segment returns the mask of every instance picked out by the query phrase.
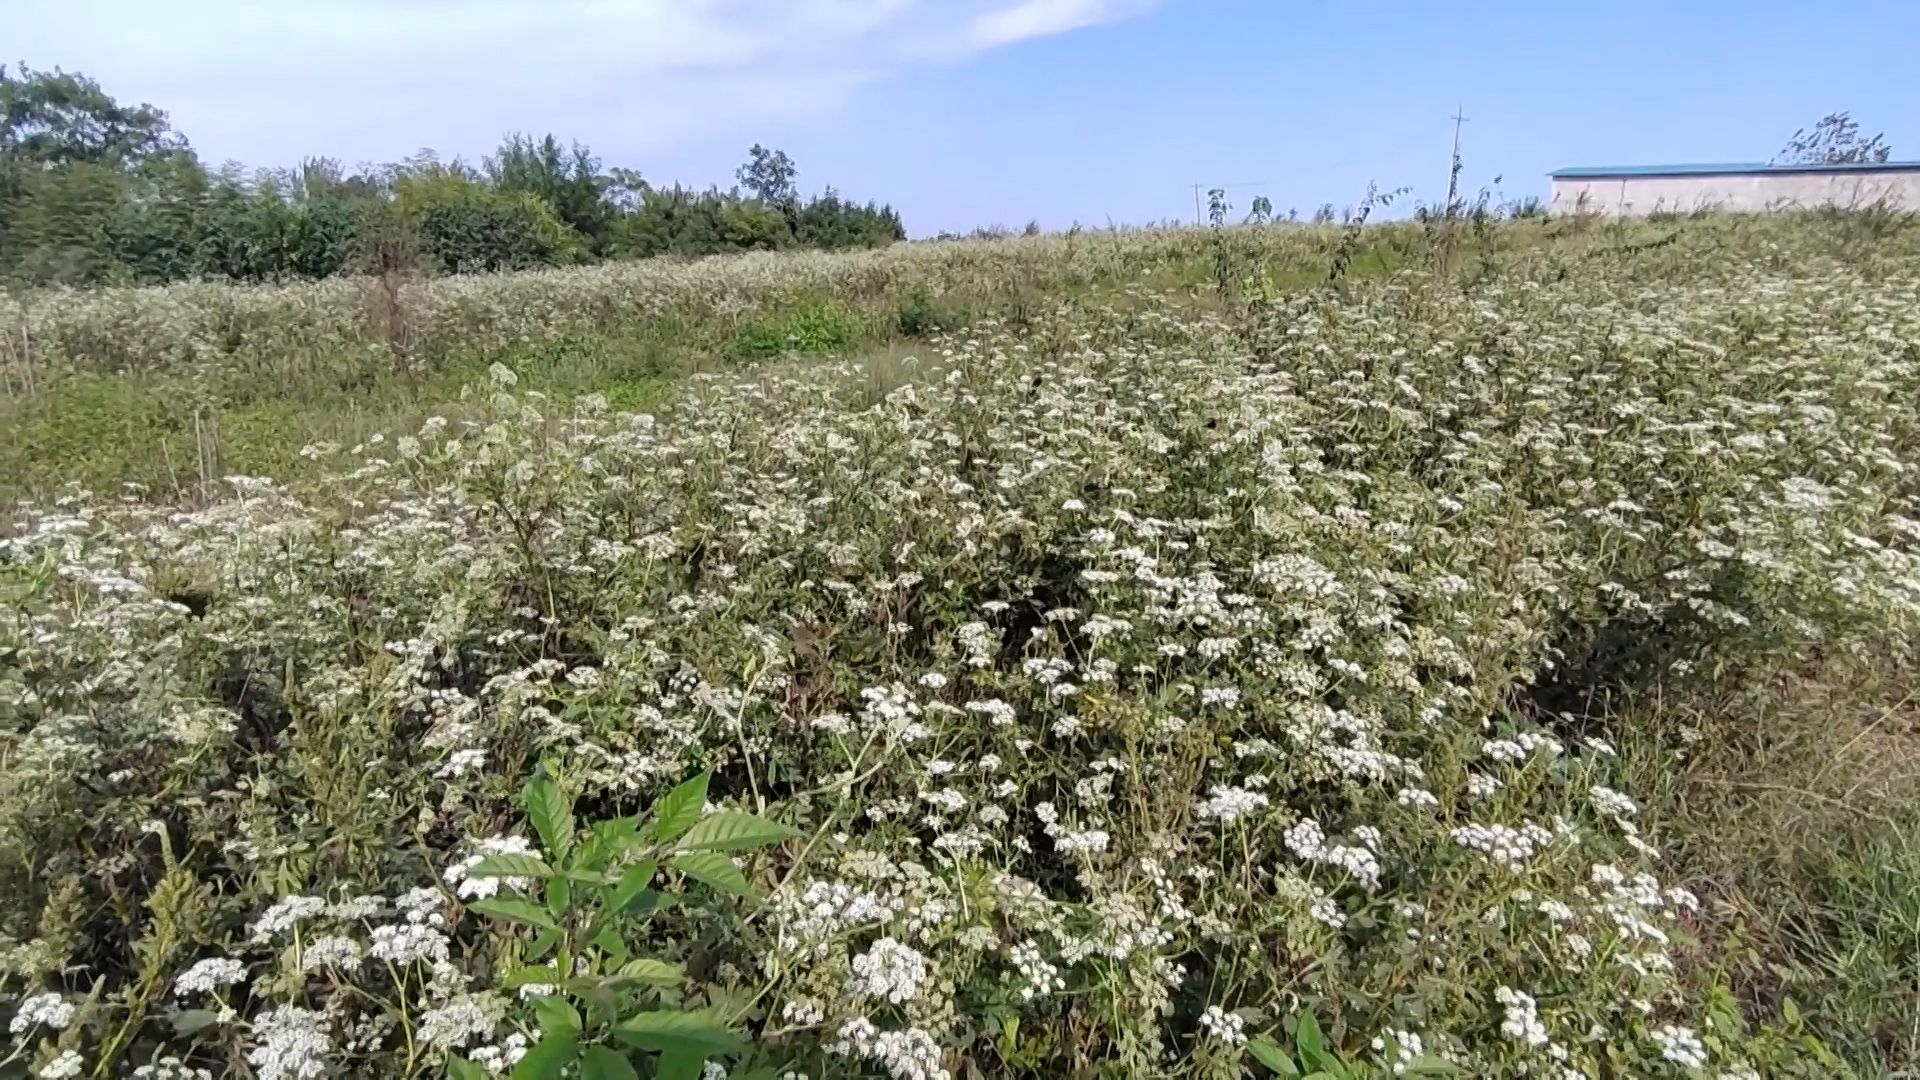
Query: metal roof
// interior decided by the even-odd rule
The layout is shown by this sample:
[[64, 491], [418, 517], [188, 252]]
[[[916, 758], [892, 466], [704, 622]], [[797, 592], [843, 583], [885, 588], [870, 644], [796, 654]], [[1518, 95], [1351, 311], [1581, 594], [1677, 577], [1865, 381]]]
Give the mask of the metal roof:
[[1553, 179], [1651, 177], [1714, 175], [1749, 175], [1799, 173], [1900, 171], [1920, 171], [1920, 161], [1888, 161], [1868, 163], [1835, 163], [1775, 165], [1764, 163], [1682, 164], [1628, 166], [1596, 166], [1563, 168], [1548, 174]]

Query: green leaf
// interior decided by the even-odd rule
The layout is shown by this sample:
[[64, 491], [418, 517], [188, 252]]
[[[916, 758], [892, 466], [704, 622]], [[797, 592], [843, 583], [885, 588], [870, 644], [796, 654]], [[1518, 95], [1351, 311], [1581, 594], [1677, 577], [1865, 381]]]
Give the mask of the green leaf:
[[581, 847], [578, 861], [583, 867], [598, 871], [610, 859], [633, 842], [637, 835], [638, 818], [631, 816], [600, 821], [588, 827], [588, 839]]
[[567, 909], [571, 898], [571, 888], [566, 878], [555, 878], [548, 881], [546, 891], [546, 904], [549, 911], [556, 919], [560, 918]]
[[652, 809], [651, 832], [658, 841], [665, 842], [678, 838], [699, 819], [707, 797], [711, 770], [702, 772], [674, 788], [655, 803]]
[[566, 1000], [556, 995], [544, 995], [530, 999], [529, 1004], [542, 1031], [547, 1034], [569, 1032], [577, 1035], [582, 1026], [580, 1014]]
[[690, 1051], [705, 1055], [737, 1052], [745, 1048], [741, 1037], [704, 1014], [679, 1011], [653, 1011], [637, 1013], [614, 1027], [614, 1034], [635, 1047], [663, 1052]]
[[550, 1032], [531, 1048], [515, 1066], [510, 1075], [511, 1080], [549, 1080], [560, 1075], [563, 1069], [579, 1057], [579, 1049], [576, 1030]]
[[180, 1036], [191, 1036], [218, 1022], [218, 1014], [212, 1010], [196, 1009], [174, 1013], [170, 1018], [175, 1033]]
[[799, 835], [787, 827], [752, 814], [736, 811], [719, 811], [701, 819], [674, 844], [675, 849], [681, 851], [724, 851], [750, 849], [782, 841]]
[[673, 908], [679, 904], [679, 897], [669, 893], [664, 893], [657, 890], [647, 889], [640, 894], [624, 908], [624, 913], [631, 915], [650, 915], [657, 911]]
[[449, 1056], [447, 1064], [447, 1077], [451, 1080], [489, 1080], [489, 1073], [480, 1065], [460, 1056]]
[[657, 1080], [698, 1080], [704, 1072], [705, 1055], [698, 1051], [687, 1049], [663, 1053], [656, 1066], [655, 1076]]
[[558, 925], [546, 910], [526, 900], [515, 898], [491, 898], [472, 902], [468, 906], [468, 910], [512, 922], [521, 923], [549, 930], [559, 930]]
[[1302, 1013], [1297, 1023], [1295, 1034], [1296, 1047], [1302, 1064], [1313, 1069], [1321, 1069], [1330, 1063], [1337, 1063], [1337, 1059], [1328, 1054], [1316, 1018], [1312, 1012]]
[[604, 897], [602, 909], [609, 913], [621, 912], [648, 887], [658, 868], [656, 860], [644, 860], [628, 867], [622, 874], [618, 882]]
[[581, 1055], [580, 1062], [582, 1080], [638, 1080], [638, 1073], [625, 1055], [609, 1047], [601, 1045], [593, 1045], [585, 1048]]
[[1295, 1078], [1300, 1076], [1300, 1072], [1289, 1056], [1267, 1037], [1256, 1037], [1248, 1041], [1246, 1048], [1249, 1054], [1275, 1074], [1282, 1077]]
[[694, 852], [669, 858], [668, 865], [685, 875], [726, 893], [740, 897], [750, 896], [752, 891], [744, 875], [728, 856], [715, 852]]
[[683, 971], [679, 966], [652, 958], [635, 958], [622, 965], [617, 973], [620, 978], [650, 985], [665, 986], [677, 985], [683, 979]]
[[573, 847], [575, 824], [570, 800], [549, 777], [540, 776], [528, 783], [522, 794], [523, 805], [548, 854], [556, 856], [565, 856]]
[[522, 854], [504, 853], [487, 856], [466, 871], [466, 876], [481, 878], [518, 877], [545, 879], [552, 877], [554, 872], [550, 866], [538, 857]]
[[536, 962], [543, 960], [564, 939], [564, 935], [557, 927], [537, 934], [528, 949], [527, 959]]
[[550, 966], [529, 966], [520, 968], [506, 975], [501, 981], [500, 986], [504, 989], [514, 989], [526, 985], [557, 985], [561, 980], [557, 970]]

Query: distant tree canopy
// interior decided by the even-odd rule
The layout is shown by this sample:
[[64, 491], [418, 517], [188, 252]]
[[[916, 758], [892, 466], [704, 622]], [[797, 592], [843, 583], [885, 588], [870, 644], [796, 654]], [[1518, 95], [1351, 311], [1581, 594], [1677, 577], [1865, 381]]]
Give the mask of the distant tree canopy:
[[1796, 131], [1772, 162], [1776, 165], [1817, 164], [1866, 164], [1886, 162], [1891, 158], [1891, 149], [1881, 133], [1862, 139], [1859, 126], [1847, 112], [1836, 112], [1821, 119], [1811, 129], [1803, 128]]
[[785, 152], [754, 145], [733, 189], [656, 187], [631, 168], [607, 167], [582, 144], [514, 132], [478, 168], [426, 152], [398, 163], [349, 170], [330, 158], [309, 158], [294, 169], [206, 168], [159, 108], [121, 105], [85, 75], [0, 66], [0, 278], [29, 283], [156, 283], [193, 278], [272, 281], [402, 267], [449, 273], [564, 266], [605, 259], [801, 248], [879, 247], [905, 238], [901, 220], [891, 206], [847, 200], [830, 187], [810, 199], [799, 195], [797, 168]]

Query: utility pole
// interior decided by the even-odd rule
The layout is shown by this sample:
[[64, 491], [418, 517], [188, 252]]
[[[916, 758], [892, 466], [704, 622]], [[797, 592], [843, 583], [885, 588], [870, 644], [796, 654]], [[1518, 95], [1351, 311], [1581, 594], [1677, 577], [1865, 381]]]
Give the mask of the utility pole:
[[1200, 193], [1202, 185], [1198, 183], [1193, 184], [1195, 216], [1194, 221], [1196, 227], [1201, 226], [1201, 200]]
[[1447, 188], [1446, 216], [1452, 217], [1458, 193], [1457, 188], [1460, 161], [1459, 152], [1461, 129], [1462, 125], [1472, 119], [1463, 115], [1463, 105], [1457, 105], [1456, 112], [1451, 118], [1454, 122], [1453, 144], [1449, 164], [1449, 177]]

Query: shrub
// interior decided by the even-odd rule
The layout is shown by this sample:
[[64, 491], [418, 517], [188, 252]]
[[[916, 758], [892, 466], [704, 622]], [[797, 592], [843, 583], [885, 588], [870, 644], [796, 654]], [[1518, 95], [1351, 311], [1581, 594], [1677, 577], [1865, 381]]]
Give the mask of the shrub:
[[[233, 476], [231, 496], [197, 511], [75, 496], [27, 511], [0, 552], [0, 898], [17, 1054], [37, 1067], [73, 1052], [103, 1075], [173, 1056], [189, 1067], [395, 1075], [592, 1055], [609, 1071], [667, 1066], [614, 1048], [608, 982], [699, 1017], [643, 1033], [748, 1072], [1230, 1076], [1254, 1065], [1345, 1073], [1682, 1075], [1825, 1068], [1805, 1039], [1743, 1024], [1689, 960], [1692, 897], [1666, 874], [1599, 694], [1553, 697], [1555, 671], [1681, 687], [1745, 666], [1910, 642], [1920, 605], [1910, 504], [1917, 286], [1812, 260], [1675, 285], [1608, 264], [1472, 289], [1369, 285], [1276, 301], [1232, 322], [1150, 298], [1037, 310], [1030, 334], [986, 324], [942, 344], [938, 368], [875, 397], [854, 364], [702, 377], [662, 417], [615, 415], [589, 396], [564, 411], [502, 370], [484, 407], [356, 448], [311, 447], [331, 475], [308, 487]], [[563, 818], [633, 827], [690, 775], [710, 774], [699, 827], [749, 814], [779, 823], [783, 839], [734, 866], [585, 861], [554, 877]], [[563, 917], [637, 865], [684, 899], [646, 899], [609, 935], [568, 931], [587, 974], [523, 993]], [[785, 326], [836, 325], [830, 303], [791, 307]], [[1655, 630], [1647, 649], [1606, 648], [1621, 625]]]

